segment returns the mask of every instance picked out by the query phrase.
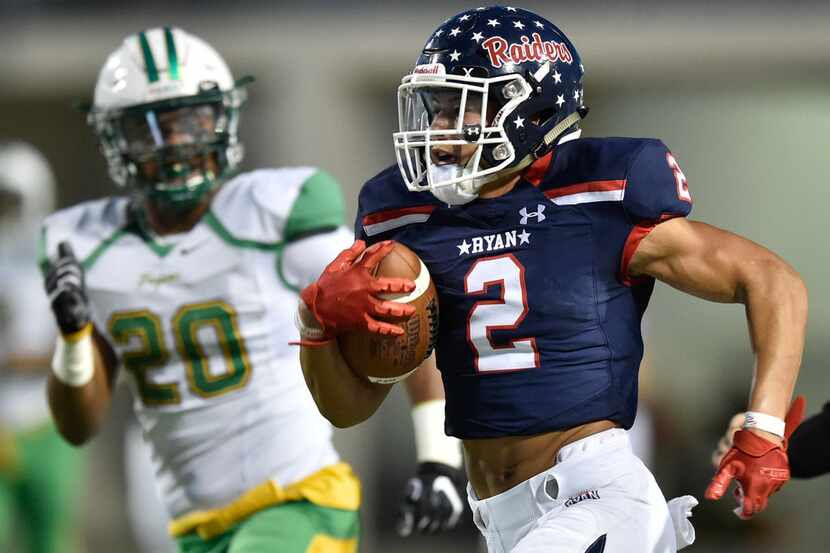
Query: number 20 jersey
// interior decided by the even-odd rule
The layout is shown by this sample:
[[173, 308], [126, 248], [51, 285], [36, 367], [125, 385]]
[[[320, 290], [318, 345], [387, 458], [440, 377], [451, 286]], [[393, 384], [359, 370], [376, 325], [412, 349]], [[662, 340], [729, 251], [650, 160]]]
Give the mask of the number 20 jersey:
[[214, 197], [209, 211], [194, 228], [167, 247], [143, 233], [129, 220], [126, 197], [87, 202], [56, 213], [45, 220], [42, 255], [54, 258], [58, 243], [67, 239], [83, 264], [95, 325], [111, 345], [125, 369], [135, 400], [134, 405], [146, 439], [151, 443], [158, 486], [171, 516], [221, 506], [271, 478], [281, 485], [293, 483], [339, 459], [330, 442], [331, 426], [321, 417], [304, 383], [296, 348], [287, 344], [297, 338], [293, 320], [298, 296], [282, 275], [284, 245], [295, 236], [342, 224], [342, 196], [333, 178], [309, 167], [245, 172], [224, 184]]
[[535, 434], [569, 428], [595, 420], [609, 419], [628, 429], [636, 414], [638, 370], [643, 351], [640, 322], [653, 288], [653, 279], [631, 279], [626, 268], [640, 240], [661, 221], [690, 213], [691, 199], [685, 178], [669, 150], [659, 140], [620, 138], [577, 138], [571, 134], [553, 152], [530, 166], [514, 189], [499, 198], [479, 199], [462, 206], [446, 206], [428, 192], [408, 192], [395, 166], [366, 182], [361, 192], [355, 234], [371, 243], [390, 238], [409, 246], [426, 263], [439, 294], [440, 319], [436, 353], [446, 392], [446, 432], [463, 439]]

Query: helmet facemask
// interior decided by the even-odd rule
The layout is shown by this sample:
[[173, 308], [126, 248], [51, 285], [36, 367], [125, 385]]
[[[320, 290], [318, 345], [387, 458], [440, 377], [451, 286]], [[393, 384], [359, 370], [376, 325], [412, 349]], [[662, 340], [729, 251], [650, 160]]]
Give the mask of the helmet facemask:
[[208, 90], [199, 94], [100, 112], [92, 111], [89, 118], [100, 139], [102, 150], [108, 161], [112, 178], [120, 185], [127, 186], [165, 211], [186, 212], [196, 207], [209, 192], [232, 172], [242, 158], [242, 146], [237, 142], [238, 112], [245, 98], [244, 90], [235, 88], [229, 91]]
[[531, 89], [522, 76], [514, 74], [488, 78], [443, 74], [443, 68], [439, 63], [432, 66], [418, 66], [412, 75], [405, 76], [398, 90], [399, 110], [399, 132], [393, 134], [398, 163], [408, 189], [412, 191], [429, 191], [439, 199], [451, 205], [463, 204], [475, 199], [482, 186], [503, 176], [504, 171], [517, 163], [515, 152], [505, 129], [509, 116], [531, 93]]

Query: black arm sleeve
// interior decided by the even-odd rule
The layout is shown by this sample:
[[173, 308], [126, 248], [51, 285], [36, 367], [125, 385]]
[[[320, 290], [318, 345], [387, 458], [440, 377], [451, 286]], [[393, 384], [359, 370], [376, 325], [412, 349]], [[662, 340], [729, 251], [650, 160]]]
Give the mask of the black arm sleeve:
[[792, 478], [810, 478], [830, 472], [830, 403], [826, 403], [821, 412], [805, 420], [795, 431], [790, 438], [787, 452], [789, 460]]

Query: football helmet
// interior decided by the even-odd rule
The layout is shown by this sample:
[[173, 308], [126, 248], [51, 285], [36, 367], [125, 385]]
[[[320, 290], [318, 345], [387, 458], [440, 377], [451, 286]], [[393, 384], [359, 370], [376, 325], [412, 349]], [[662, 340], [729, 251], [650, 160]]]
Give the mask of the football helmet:
[[117, 184], [137, 190], [160, 206], [178, 211], [186, 211], [196, 206], [206, 193], [223, 181], [241, 162], [244, 150], [237, 137], [239, 110], [245, 100], [245, 86], [252, 78], [235, 81], [227, 65], [217, 51], [200, 38], [174, 27], [152, 28], [125, 38], [120, 47], [110, 54], [99, 74], [88, 118], [97, 135], [112, 178]]
[[[560, 137], [586, 115], [582, 84], [584, 70], [575, 47], [557, 26], [534, 13], [518, 8], [495, 6], [464, 11], [448, 19], [431, 34], [412, 72], [404, 77], [398, 91], [399, 129], [393, 136], [398, 164], [407, 187], [413, 191], [431, 191], [435, 196], [449, 204], [465, 203], [475, 198], [483, 185], [509, 172], [521, 170], [549, 152]], [[461, 147], [473, 152], [468, 159], [453, 159], [452, 155], [436, 156], [435, 152], [448, 152]]]
[[53, 173], [45, 157], [35, 148], [29, 144], [21, 141], [0, 142], [0, 253], [6, 255], [13, 251], [29, 248], [33, 249], [42, 219], [54, 209], [55, 182]]

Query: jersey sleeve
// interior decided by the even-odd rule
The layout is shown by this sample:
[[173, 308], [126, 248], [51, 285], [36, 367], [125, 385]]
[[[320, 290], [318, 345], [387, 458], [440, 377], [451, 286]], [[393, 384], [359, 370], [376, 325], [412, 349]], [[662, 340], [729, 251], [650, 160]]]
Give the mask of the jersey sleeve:
[[629, 274], [629, 264], [641, 241], [661, 222], [672, 218], [688, 216], [692, 208], [692, 199], [688, 189], [686, 178], [673, 155], [660, 140], [646, 140], [635, 156], [628, 170], [623, 200], [623, 208], [631, 226], [623, 246], [619, 272], [621, 282], [629, 286], [650, 280], [642, 276], [635, 277]]
[[346, 227], [340, 226], [335, 229], [306, 236], [286, 244], [280, 259], [280, 276], [283, 282], [291, 289], [298, 291], [316, 280], [331, 261], [343, 250], [349, 247], [353, 242], [354, 238], [352, 233]]
[[665, 145], [660, 140], [647, 140], [634, 158], [628, 170], [623, 201], [624, 210], [633, 223], [638, 224], [645, 222], [654, 223], [670, 218], [689, 215], [692, 207], [692, 200], [686, 179], [675, 158]]
[[287, 217], [284, 232], [284, 238], [287, 243], [309, 235], [333, 230], [343, 225], [345, 221], [343, 197], [339, 183], [327, 172], [317, 169], [309, 178], [304, 181]]

